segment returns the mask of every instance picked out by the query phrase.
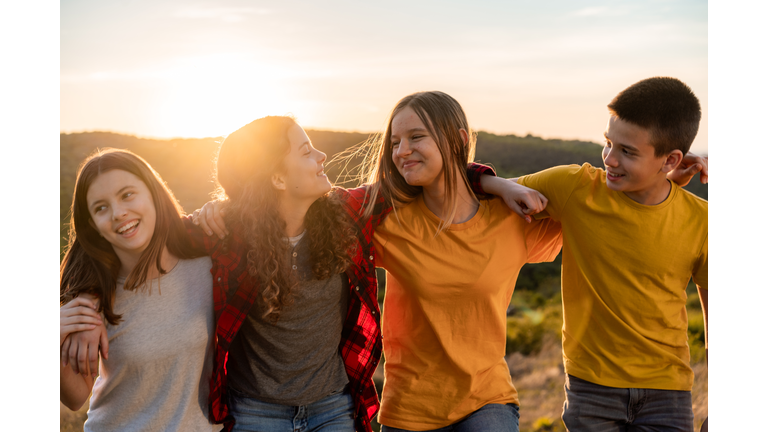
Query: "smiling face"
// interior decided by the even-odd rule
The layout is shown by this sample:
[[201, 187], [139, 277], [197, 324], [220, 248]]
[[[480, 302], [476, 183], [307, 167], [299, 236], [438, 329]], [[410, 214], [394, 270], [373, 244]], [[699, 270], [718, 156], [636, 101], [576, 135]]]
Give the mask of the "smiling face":
[[98, 175], [92, 182], [86, 193], [86, 201], [91, 219], [90, 223], [112, 246], [118, 257], [123, 263], [136, 261], [149, 244], [154, 233], [156, 220], [156, 211], [151, 193], [145, 184], [135, 175], [121, 169], [114, 169]]
[[392, 160], [398, 171], [410, 186], [431, 187], [438, 185], [443, 180], [443, 162], [442, 155], [436, 143], [419, 117], [411, 107], [405, 107], [392, 118], [391, 127]]
[[623, 120], [613, 114], [609, 120], [604, 136], [606, 141], [602, 154], [606, 172], [607, 186], [613, 190], [623, 192], [629, 197], [637, 202], [645, 204], [649, 201], [657, 201], [656, 197], [664, 190], [668, 188], [664, 167], [667, 160], [666, 154], [656, 158], [649, 130]]
[[296, 200], [309, 200], [313, 201], [319, 198], [329, 191], [332, 187], [324, 171], [324, 164], [327, 155], [313, 147], [311, 142], [305, 131], [299, 125], [295, 124], [288, 129], [288, 137], [290, 144], [290, 151], [283, 160], [273, 179], [273, 183], [276, 188], [285, 192], [285, 198]]

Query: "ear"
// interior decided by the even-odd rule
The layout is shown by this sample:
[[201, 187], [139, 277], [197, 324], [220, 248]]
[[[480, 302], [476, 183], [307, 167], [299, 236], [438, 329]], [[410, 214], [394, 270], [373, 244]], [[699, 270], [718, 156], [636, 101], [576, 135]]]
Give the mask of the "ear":
[[463, 144], [465, 147], [468, 143], [468, 133], [464, 128], [460, 128], [459, 131], [460, 135], [462, 139]]
[[280, 173], [276, 173], [272, 175], [271, 180], [273, 187], [278, 190], [284, 191], [287, 189], [287, 185], [284, 176]]
[[664, 158], [664, 162], [660, 170], [665, 173], [668, 173], [674, 170], [682, 161], [684, 156], [679, 149], [674, 150]]

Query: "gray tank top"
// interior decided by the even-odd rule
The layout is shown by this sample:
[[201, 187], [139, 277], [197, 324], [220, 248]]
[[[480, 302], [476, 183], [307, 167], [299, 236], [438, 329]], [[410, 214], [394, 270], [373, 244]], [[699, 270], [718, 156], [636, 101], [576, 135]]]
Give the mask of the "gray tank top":
[[214, 347], [214, 326], [211, 263], [210, 256], [187, 260], [180, 260], [170, 272], [151, 282], [151, 289], [147, 291], [127, 291], [123, 289], [124, 278], [119, 278], [114, 303], [115, 312], [123, 315], [123, 321], [116, 326], [106, 325], [109, 341], [109, 360], [101, 359], [100, 374], [94, 385], [84, 431], [149, 431], [210, 432], [221, 428], [210, 424], [208, 417], [208, 399]]
[[310, 404], [342, 389], [349, 382], [339, 348], [343, 324], [347, 312], [349, 296], [348, 281], [341, 275], [336, 275], [324, 280], [316, 280], [312, 274], [307, 241], [300, 241], [289, 250], [291, 266], [299, 282], [292, 292], [293, 303], [282, 311], [279, 320], [274, 324], [262, 318], [263, 306], [257, 299], [232, 344], [227, 363], [228, 385], [238, 392], [264, 402], [295, 406]]

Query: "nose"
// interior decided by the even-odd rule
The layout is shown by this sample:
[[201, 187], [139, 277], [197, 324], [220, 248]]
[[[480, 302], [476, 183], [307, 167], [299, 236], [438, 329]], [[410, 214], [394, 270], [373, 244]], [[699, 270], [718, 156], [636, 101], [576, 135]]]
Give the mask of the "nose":
[[127, 209], [123, 206], [119, 204], [113, 204], [112, 209], [112, 217], [114, 221], [118, 221], [122, 219], [126, 216], [127, 212]]
[[612, 151], [613, 149], [606, 146], [603, 150], [603, 160], [605, 165], [607, 166], [616, 167], [618, 162], [616, 157], [614, 156]]
[[395, 156], [402, 158], [411, 154], [412, 150], [406, 139], [402, 139], [397, 147], [394, 152]]
[[317, 162], [321, 164], [324, 163], [327, 159], [327, 155], [323, 152], [318, 150], [319, 156], [319, 162]]

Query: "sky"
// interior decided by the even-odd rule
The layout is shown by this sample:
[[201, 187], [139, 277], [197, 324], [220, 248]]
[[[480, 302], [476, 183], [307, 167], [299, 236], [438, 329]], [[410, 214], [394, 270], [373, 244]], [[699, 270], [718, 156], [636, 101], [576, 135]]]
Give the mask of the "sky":
[[474, 129], [500, 134], [535, 135], [547, 138], [579, 139], [600, 142], [608, 118], [606, 106], [615, 94], [636, 81], [653, 76], [675, 76], [689, 85], [701, 100], [703, 118], [692, 151], [708, 153], [707, 2], [697, 1], [657, 0], [609, 1], [401, 1], [377, 2], [333, 1], [220, 1], [215, 2], [70, 0], [60, 3], [60, 132], [105, 130], [157, 138], [223, 136], [261, 116], [293, 114], [304, 127], [329, 130], [379, 132], [398, 99], [416, 91], [442, 90], [461, 102]]

